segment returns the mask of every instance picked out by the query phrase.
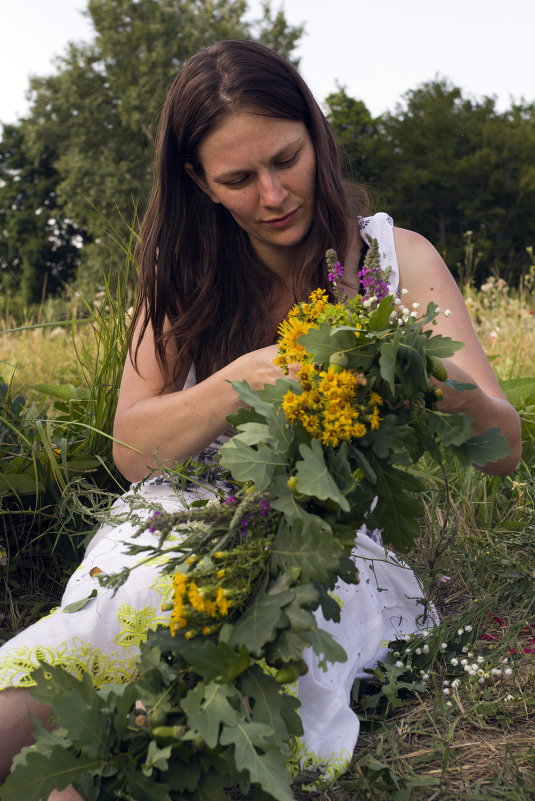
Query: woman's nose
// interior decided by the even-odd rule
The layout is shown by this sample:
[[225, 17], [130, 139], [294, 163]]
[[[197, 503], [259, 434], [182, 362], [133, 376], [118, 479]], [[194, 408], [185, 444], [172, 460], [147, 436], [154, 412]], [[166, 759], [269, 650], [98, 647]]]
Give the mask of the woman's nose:
[[273, 207], [280, 206], [285, 199], [288, 193], [284, 186], [283, 182], [278, 174], [267, 170], [265, 173], [261, 173], [258, 180], [259, 184], [261, 201], [262, 205], [266, 207]]

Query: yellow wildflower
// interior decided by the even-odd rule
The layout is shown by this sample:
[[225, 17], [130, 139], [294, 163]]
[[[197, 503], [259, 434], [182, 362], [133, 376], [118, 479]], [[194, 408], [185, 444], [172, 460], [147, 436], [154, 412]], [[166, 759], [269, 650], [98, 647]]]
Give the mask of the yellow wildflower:
[[188, 586], [188, 598], [190, 602], [194, 609], [198, 611], [203, 612], [205, 607], [203, 599], [195, 582], [191, 581]]
[[219, 611], [221, 616], [226, 616], [228, 613], [229, 603], [225, 595], [223, 588], [220, 586], [217, 591], [216, 598], [216, 605]]
[[382, 405], [383, 401], [382, 397], [377, 393], [373, 391], [370, 394], [370, 404], [378, 405], [378, 406]]
[[380, 421], [383, 419], [379, 415], [379, 411], [378, 407], [375, 407], [369, 419], [370, 425], [371, 430], [377, 430], [380, 426]]

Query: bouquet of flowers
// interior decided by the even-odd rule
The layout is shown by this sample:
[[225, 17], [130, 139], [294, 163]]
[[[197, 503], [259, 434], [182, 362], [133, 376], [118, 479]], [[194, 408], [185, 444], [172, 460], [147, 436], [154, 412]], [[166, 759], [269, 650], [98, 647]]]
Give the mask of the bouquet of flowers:
[[[337, 620], [341, 611], [330, 593], [339, 579], [358, 584], [358, 571], [350, 555], [358, 527], [382, 528], [383, 540], [399, 550], [408, 551], [418, 533], [423, 483], [410, 469], [425, 452], [438, 461], [453, 454], [466, 463], [487, 463], [509, 452], [497, 430], [472, 438], [468, 417], [440, 413], [436, 407], [440, 392], [430, 379], [448, 380], [441, 360], [463, 346], [431, 331], [439, 310], [432, 304], [423, 312], [388, 293], [387, 276], [380, 270], [377, 242], [372, 240], [361, 275], [362, 294], [347, 299], [341, 286], [342, 268], [332, 250], [327, 255], [333, 299], [320, 288], [292, 309], [281, 326], [277, 362], [287, 373], [291, 365], [299, 365], [295, 379], [287, 376], [254, 392], [245, 381], [233, 384], [245, 406], [229, 419], [237, 433], [220, 451], [219, 462], [235, 481], [234, 495], [174, 514], [157, 512], [144, 524], [155, 533], [154, 547], [132, 546], [132, 551], [162, 562], [164, 572], [174, 577], [166, 606], [170, 624], [150, 634], [142, 649], [137, 679], [95, 691], [87, 674], [82, 682], [49, 665], [37, 672], [33, 696], [51, 705], [59, 727], [52, 733], [37, 725], [35, 745], [22, 751], [0, 794], [5, 801], [36, 801], [72, 783], [87, 801], [123, 798], [138, 801], [220, 801], [228, 788], [238, 785], [244, 793], [253, 784], [258, 800], [292, 801], [292, 782], [310, 783], [313, 777], [286, 770], [292, 753], [287, 744], [302, 733], [298, 699], [286, 687], [307, 670], [302, 651], [311, 646], [323, 666], [347, 658], [342, 648], [318, 626], [313, 612], [320, 607], [325, 618]], [[105, 578], [108, 585], [126, 580], [124, 575]]]

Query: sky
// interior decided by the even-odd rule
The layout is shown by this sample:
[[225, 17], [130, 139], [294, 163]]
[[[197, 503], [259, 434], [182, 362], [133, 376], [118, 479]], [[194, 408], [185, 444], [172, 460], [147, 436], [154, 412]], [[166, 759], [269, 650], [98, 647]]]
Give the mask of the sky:
[[[533, 33], [535, 29], [535, 0], [448, 0], [441, 2], [434, 0], [272, 0], [272, 9], [282, 7], [289, 22], [295, 24], [305, 23], [305, 31], [296, 54], [301, 58], [300, 70], [320, 102], [339, 85], [344, 86], [348, 94], [363, 101], [374, 116], [395, 108], [407, 91], [437, 77], [444, 77], [463, 89], [465, 95], [480, 99], [484, 96], [496, 96], [499, 111], [510, 107], [512, 100], [535, 102], [535, 68], [533, 58]], [[90, 21], [81, 14], [86, 5], [85, 0], [0, 0], [0, 27], [2, 34], [0, 53], [0, 122], [14, 122], [28, 111], [26, 96], [30, 75], [49, 75], [55, 71], [53, 58], [65, 52], [67, 41], [91, 41], [94, 33]], [[260, 17], [261, 0], [249, 0], [250, 17]]]

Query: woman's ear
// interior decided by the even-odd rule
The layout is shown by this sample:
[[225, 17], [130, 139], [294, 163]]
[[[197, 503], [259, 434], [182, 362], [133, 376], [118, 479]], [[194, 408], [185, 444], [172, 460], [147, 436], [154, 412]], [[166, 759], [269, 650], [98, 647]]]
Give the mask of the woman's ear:
[[220, 203], [206, 182], [195, 170], [193, 164], [189, 162], [185, 162], [184, 165], [186, 171], [188, 175], [197, 185], [203, 192], [207, 194], [214, 203]]

